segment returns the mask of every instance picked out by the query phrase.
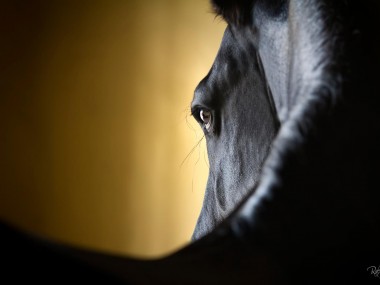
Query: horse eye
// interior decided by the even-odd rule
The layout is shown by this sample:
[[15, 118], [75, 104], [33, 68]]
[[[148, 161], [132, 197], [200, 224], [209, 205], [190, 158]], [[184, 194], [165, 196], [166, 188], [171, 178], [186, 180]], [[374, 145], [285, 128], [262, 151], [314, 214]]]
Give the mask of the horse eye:
[[199, 114], [200, 118], [202, 121], [206, 130], [210, 132], [212, 120], [212, 116], [211, 112], [207, 110], [201, 109]]

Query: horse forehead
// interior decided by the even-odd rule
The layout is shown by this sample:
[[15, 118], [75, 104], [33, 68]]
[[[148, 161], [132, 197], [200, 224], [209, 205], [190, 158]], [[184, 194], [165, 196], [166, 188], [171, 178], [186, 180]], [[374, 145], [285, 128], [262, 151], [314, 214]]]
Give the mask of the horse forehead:
[[249, 28], [239, 27], [228, 25], [224, 33], [221, 43], [214, 65], [221, 62], [225, 64], [234, 60], [239, 68], [249, 66], [252, 62], [256, 62], [256, 57], [257, 49], [255, 45], [256, 38], [254, 33]]
[[221, 44], [219, 50], [212, 67], [211, 74], [214, 76], [221, 73], [225, 73], [228, 72], [228, 68], [230, 67], [232, 62], [236, 62], [238, 51], [239, 53], [238, 47], [236, 44], [234, 37], [229, 27], [227, 27], [224, 33]]
[[208, 74], [198, 85], [195, 90], [192, 106], [202, 102], [211, 105], [220, 105], [215, 103], [215, 101], [222, 101], [222, 99], [229, 96], [233, 87], [239, 82], [246, 72], [250, 65], [251, 59], [249, 60], [245, 51], [241, 48], [241, 44], [237, 40], [229, 26], [228, 26], [225, 31], [218, 53]]

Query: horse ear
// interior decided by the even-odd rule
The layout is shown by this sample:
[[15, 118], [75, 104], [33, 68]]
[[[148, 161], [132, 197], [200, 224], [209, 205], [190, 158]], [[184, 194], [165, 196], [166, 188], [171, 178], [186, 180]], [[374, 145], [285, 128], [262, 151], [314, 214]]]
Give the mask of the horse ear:
[[214, 12], [218, 15], [222, 16], [228, 24], [244, 25], [249, 23], [251, 18], [251, 14], [254, 0], [212, 0], [211, 2]]

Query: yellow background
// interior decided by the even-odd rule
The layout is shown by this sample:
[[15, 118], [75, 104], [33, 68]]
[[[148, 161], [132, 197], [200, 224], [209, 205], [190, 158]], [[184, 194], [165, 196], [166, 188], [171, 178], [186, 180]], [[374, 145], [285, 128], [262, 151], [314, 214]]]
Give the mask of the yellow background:
[[0, 218], [13, 223], [24, 229], [56, 240], [103, 251], [141, 256], [155, 256], [173, 251], [189, 241], [200, 209], [208, 172], [204, 141], [184, 160], [202, 137], [201, 131], [190, 116], [189, 106], [194, 88], [207, 73], [216, 54], [225, 25], [212, 14], [207, 0], [139, 0], [131, 1], [121, 0], [21, 1], [5, 0], [0, 3]]

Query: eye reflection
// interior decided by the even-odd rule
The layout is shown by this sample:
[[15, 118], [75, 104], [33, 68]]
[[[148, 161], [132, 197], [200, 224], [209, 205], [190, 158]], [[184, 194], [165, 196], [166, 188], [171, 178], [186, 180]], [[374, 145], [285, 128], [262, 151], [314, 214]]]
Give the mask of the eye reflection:
[[210, 131], [211, 128], [212, 118], [211, 112], [207, 110], [201, 109], [199, 114], [202, 121], [206, 130], [209, 131]]

